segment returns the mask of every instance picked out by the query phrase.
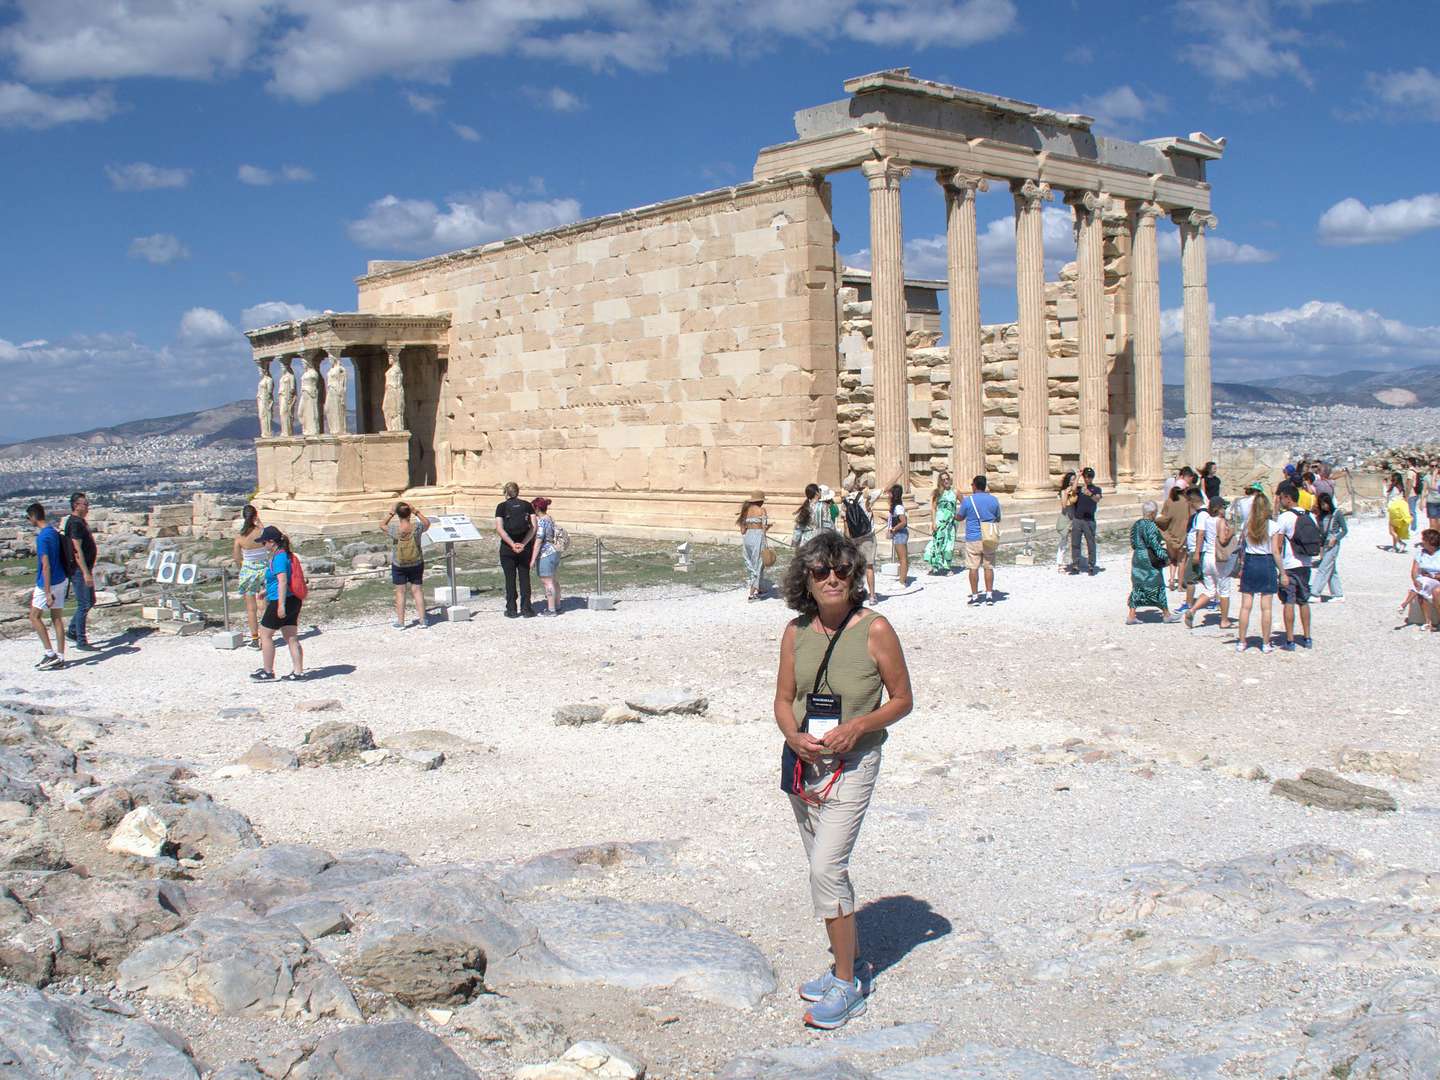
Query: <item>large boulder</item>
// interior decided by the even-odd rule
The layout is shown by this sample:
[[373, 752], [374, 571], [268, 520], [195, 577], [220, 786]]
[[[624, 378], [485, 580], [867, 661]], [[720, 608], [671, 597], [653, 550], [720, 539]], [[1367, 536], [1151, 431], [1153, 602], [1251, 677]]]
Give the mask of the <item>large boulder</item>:
[[1272, 784], [1271, 793], [1304, 804], [1332, 810], [1354, 810], [1369, 809], [1381, 811], [1394, 811], [1398, 808], [1394, 796], [1384, 790], [1348, 781], [1327, 770], [1312, 768], [1303, 771], [1298, 779], [1281, 779]]
[[203, 916], [181, 930], [146, 943], [120, 964], [118, 986], [125, 991], [142, 991], [150, 996], [194, 1003], [218, 1015], [317, 1019], [328, 1016], [358, 1021], [362, 1017], [352, 995], [333, 968], [313, 952], [304, 934], [288, 923], [249, 921], [223, 916]]
[[10, 985], [0, 995], [0, 1075], [22, 1078], [74, 1078], [78, 1080], [123, 1077], [127, 1080], [199, 1080], [201, 1073], [182, 1041], [172, 1033], [122, 1013], [122, 1008], [102, 999], [54, 996], [30, 988]]
[[0, 885], [0, 972], [20, 981], [43, 986], [54, 978], [76, 975], [105, 975], [141, 942], [177, 930], [192, 911], [185, 891], [177, 882], [86, 877], [75, 873], [8, 874]]
[[62, 844], [43, 817], [28, 816], [0, 821], [0, 871], [17, 870], [60, 870], [69, 867], [70, 863]]
[[364, 725], [338, 721], [326, 721], [307, 732], [298, 754], [301, 764], [308, 766], [316, 766], [339, 761], [356, 756], [362, 751], [376, 748], [371, 730]]
[[478, 1080], [478, 1076], [440, 1039], [412, 1023], [385, 1023], [344, 1028], [320, 1040], [309, 1055], [276, 1080]]
[[625, 698], [625, 704], [630, 708], [645, 715], [702, 715], [708, 710], [708, 699], [687, 690], [671, 689], [653, 691]]
[[438, 933], [399, 932], [381, 938], [362, 948], [348, 966], [347, 973], [368, 988], [390, 994], [406, 1005], [458, 1005], [467, 1002], [482, 989], [485, 961], [484, 953], [473, 944]]

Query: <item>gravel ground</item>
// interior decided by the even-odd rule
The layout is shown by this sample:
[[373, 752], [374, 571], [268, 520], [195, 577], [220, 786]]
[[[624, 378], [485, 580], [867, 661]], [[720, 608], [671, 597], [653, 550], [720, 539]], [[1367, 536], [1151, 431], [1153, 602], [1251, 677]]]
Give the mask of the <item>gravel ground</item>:
[[[1386, 967], [1330, 960], [1239, 963], [1199, 971], [1142, 971], [1125, 963], [1073, 964], [1094, 937], [1097, 910], [1125, 888], [1124, 867], [1170, 860], [1192, 867], [1311, 843], [1342, 849], [1372, 866], [1439, 870], [1440, 786], [1432, 763], [1438, 721], [1421, 699], [1437, 640], [1397, 624], [1410, 559], [1383, 551], [1384, 523], [1356, 520], [1340, 560], [1348, 600], [1316, 607], [1314, 652], [1235, 655], [1230, 632], [1154, 624], [1123, 626], [1130, 553], [1107, 548], [1097, 578], [1058, 576], [1052, 566], [1000, 568], [1001, 603], [967, 607], [965, 576], [920, 578], [879, 605], [906, 646], [917, 709], [895, 728], [853, 867], [870, 957], [880, 970], [869, 1011], [847, 1034], [924, 1020], [939, 1025], [926, 1053], [977, 1041], [1056, 1054], [1108, 1076], [1188, 1075], [1158, 1065], [1207, 1031], [1273, 1007], [1276, 1039], [1341, 994], [1367, 992], [1400, 974], [1437, 973], [1433, 945]], [[669, 869], [617, 868], [570, 890], [685, 903], [756, 942], [786, 988], [826, 965], [822, 930], [811, 917], [799, 838], [777, 783], [779, 741], [770, 716], [776, 649], [787, 614], [778, 600], [748, 605], [743, 591], [622, 603], [617, 611], [507, 622], [494, 604], [469, 623], [396, 631], [384, 623], [319, 629], [305, 640], [311, 682], [252, 685], [255, 653], [213, 651], [207, 639], [150, 638], [59, 674], [34, 673], [34, 641], [0, 641], [0, 688], [40, 693], [43, 702], [131, 719], [99, 748], [117, 754], [173, 756], [195, 763], [205, 790], [248, 815], [266, 841], [400, 849], [419, 861], [490, 860], [603, 841], [681, 841]], [[758, 1048], [824, 1042], [800, 1026], [800, 1001], [783, 991], [745, 1014], [673, 994], [538, 990], [527, 996], [565, 1016], [573, 1034], [605, 1037], [641, 1053], [657, 1076], [711, 1076], [731, 1057]], [[423, 774], [403, 766], [306, 769], [221, 780], [204, 776], [262, 739], [292, 747], [323, 718], [366, 722], [379, 738], [414, 728], [440, 728], [491, 746]], [[1355, 742], [1419, 751], [1428, 758], [1422, 781], [1356, 776], [1396, 794], [1398, 813], [1335, 813], [1299, 806], [1238, 775], [1257, 764], [1274, 778], [1333, 763], [1338, 748]], [[617, 703], [638, 692], [675, 687], [707, 695], [710, 713], [615, 727], [555, 727], [551, 711], [574, 702]], [[215, 1061], [299, 1028], [217, 1020], [169, 1007], [163, 1013]], [[508, 1074], [503, 1055], [452, 1041], [485, 1076]], [[874, 1068], [916, 1056], [913, 1049], [880, 1052], [863, 1063]], [[342, 712], [302, 713], [296, 703], [336, 697]], [[220, 719], [221, 708], [255, 705], [258, 717]]]

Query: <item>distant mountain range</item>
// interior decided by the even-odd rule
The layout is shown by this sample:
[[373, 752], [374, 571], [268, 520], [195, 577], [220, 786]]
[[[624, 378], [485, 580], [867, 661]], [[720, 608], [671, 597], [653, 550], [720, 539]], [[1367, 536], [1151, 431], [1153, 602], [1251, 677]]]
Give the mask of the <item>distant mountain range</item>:
[[0, 446], [0, 458], [21, 458], [52, 448], [71, 448], [87, 445], [99, 448], [119, 446], [148, 437], [171, 435], [197, 436], [201, 446], [237, 447], [246, 445], [260, 434], [254, 400], [243, 400], [204, 410], [158, 418], [133, 421], [109, 427], [70, 434], [48, 436]]
[[[1440, 406], [1440, 366], [1424, 366], [1391, 372], [1354, 370], [1336, 374], [1258, 380], [1246, 383], [1212, 383], [1213, 402], [1217, 405], [1251, 405], [1282, 404], [1300, 406], [1339, 404], [1381, 408], [1429, 407]], [[1164, 411], [1168, 419], [1184, 416], [1183, 385], [1165, 385], [1164, 390]]]
[[[1440, 405], [1440, 364], [1390, 372], [1355, 370], [1333, 375], [1257, 380], [1249, 383], [1223, 382], [1212, 384], [1215, 405], [1255, 405], [1276, 404], [1307, 406], [1330, 404], [1396, 408]], [[21, 458], [51, 447], [118, 446], [143, 438], [164, 435], [197, 435], [201, 446], [246, 447], [259, 433], [254, 401], [246, 399], [205, 410], [131, 422], [72, 434], [55, 435], [0, 446], [0, 458]], [[1167, 419], [1184, 416], [1183, 385], [1164, 386], [1164, 409]]]

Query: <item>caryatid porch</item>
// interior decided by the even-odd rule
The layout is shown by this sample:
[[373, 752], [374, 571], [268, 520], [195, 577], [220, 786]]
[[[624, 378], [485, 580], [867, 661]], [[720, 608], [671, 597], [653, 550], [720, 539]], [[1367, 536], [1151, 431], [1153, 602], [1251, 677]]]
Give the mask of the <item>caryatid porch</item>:
[[[283, 504], [286, 521], [337, 527], [365, 520], [404, 492], [441, 483], [434, 446], [450, 325], [449, 317], [328, 313], [246, 332], [260, 375], [256, 397], [260, 436], [256, 443], [258, 484], [255, 502], [263, 514], [269, 506]], [[354, 372], [353, 413], [350, 374], [346, 361]]]
[[[947, 219], [952, 471], [960, 485], [987, 469], [982, 376], [976, 198], [993, 183], [1007, 186], [1015, 205], [1019, 357], [1018, 497], [1052, 496], [1060, 459], [1051, 457], [1042, 210], [1060, 192], [1074, 213], [1077, 240], [1080, 463], [1094, 468], [1099, 483], [1130, 482], [1138, 490], [1158, 489], [1164, 470], [1159, 276], [1155, 221], [1163, 212], [1180, 227], [1185, 321], [1186, 459], [1199, 465], [1211, 454], [1211, 398], [1205, 229], [1215, 227], [1205, 163], [1222, 157], [1225, 142], [1199, 134], [1134, 143], [1091, 134], [1092, 118], [917, 79], [902, 69], [849, 79], [846, 99], [796, 113], [797, 140], [761, 151], [753, 173], [758, 181], [802, 172], [819, 180], [831, 172], [859, 168], [870, 185], [875, 471], [878, 482], [910, 474], [910, 426], [907, 393], [900, 185], [914, 168], [932, 169], [944, 192]], [[1110, 313], [1106, 308], [1103, 254], [1104, 218], [1123, 205], [1129, 272]], [[1111, 398], [1121, 407], [1112, 419]]]

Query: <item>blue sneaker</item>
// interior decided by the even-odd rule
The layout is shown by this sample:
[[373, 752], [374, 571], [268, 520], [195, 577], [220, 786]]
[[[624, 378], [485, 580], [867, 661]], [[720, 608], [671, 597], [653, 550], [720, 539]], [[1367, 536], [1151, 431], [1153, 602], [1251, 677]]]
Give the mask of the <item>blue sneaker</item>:
[[867, 1003], [858, 979], [849, 985], [831, 976], [831, 984], [820, 1001], [812, 1005], [804, 1016], [804, 1024], [824, 1030], [831, 1030], [841, 1027], [852, 1018], [861, 1015], [866, 1011]]
[[[836, 980], [832, 968], [823, 974], [805, 982], [798, 989], [799, 996], [804, 1000], [810, 1002], [817, 1002], [823, 999], [825, 993]], [[861, 987], [862, 994], [869, 995], [873, 979], [873, 966], [867, 962], [857, 960], [854, 966], [855, 976]]]
[[1180, 614], [1182, 615], [1189, 611], [1190, 607], [1189, 603], [1184, 603], [1176, 609], [1176, 614]]
[[1313, 648], [1313, 640], [1309, 637], [1304, 637], [1297, 639], [1297, 643], [1304, 649], [1309, 650]]
[[1283, 651], [1292, 652], [1296, 650], [1296, 642], [1287, 640], [1279, 643], [1277, 647]]

